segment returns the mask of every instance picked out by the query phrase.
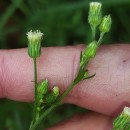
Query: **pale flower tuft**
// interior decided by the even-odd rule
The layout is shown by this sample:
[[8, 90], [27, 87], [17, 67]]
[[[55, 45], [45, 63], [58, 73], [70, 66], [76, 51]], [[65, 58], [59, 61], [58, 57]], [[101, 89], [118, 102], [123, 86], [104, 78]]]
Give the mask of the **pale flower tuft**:
[[[32, 30], [28, 32], [27, 35], [28, 40], [33, 41], [37, 41], [38, 39], [38, 41], [42, 39], [42, 37], [44, 34], [39, 31], [41, 30], [37, 30], [33, 32]], [[38, 43], [36, 42], [31, 42], [34, 43]]]

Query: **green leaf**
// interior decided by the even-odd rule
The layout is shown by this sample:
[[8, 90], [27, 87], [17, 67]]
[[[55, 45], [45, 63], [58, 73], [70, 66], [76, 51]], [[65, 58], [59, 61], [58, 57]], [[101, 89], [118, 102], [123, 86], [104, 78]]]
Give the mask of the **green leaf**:
[[93, 78], [96, 74], [96, 73], [92, 75], [84, 78], [83, 80]]

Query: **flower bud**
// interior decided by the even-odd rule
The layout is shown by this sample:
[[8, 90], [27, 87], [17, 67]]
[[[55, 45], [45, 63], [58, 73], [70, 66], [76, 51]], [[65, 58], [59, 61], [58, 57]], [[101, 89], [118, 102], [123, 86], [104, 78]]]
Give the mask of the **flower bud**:
[[47, 103], [51, 103], [55, 102], [57, 98], [59, 95], [59, 87], [55, 86], [52, 90], [52, 92], [50, 92], [50, 93], [46, 95], [46, 101]]
[[110, 30], [112, 21], [111, 22], [111, 17], [112, 16], [108, 15], [104, 17], [99, 27], [100, 31], [104, 33], [110, 32], [108, 31]]
[[40, 94], [45, 95], [48, 91], [48, 80], [43, 80], [40, 84], [39, 82], [37, 89], [38, 87], [38, 94]]
[[114, 120], [113, 125], [113, 129], [115, 130], [119, 130], [117, 129], [122, 130], [126, 130], [124, 129], [128, 130], [129, 129], [125, 129], [129, 127], [130, 129], [130, 123], [129, 125], [130, 121], [130, 108], [129, 107], [125, 107], [122, 113]]
[[48, 91], [48, 80], [46, 80], [42, 81], [42, 82], [38, 84], [37, 89], [37, 105], [39, 106], [43, 103], [45, 95]]
[[88, 59], [94, 58], [96, 54], [97, 48], [97, 43], [98, 42], [94, 41], [90, 43], [84, 52], [85, 57]]
[[80, 67], [86, 64], [86, 62], [92, 58], [94, 58], [96, 54], [97, 46], [98, 48], [97, 41], [92, 41], [94, 42], [91, 42], [85, 50], [83, 54], [81, 54], [80, 63]]
[[42, 34], [39, 30], [32, 32], [32, 29], [31, 31], [27, 33], [28, 43], [28, 54], [31, 58], [35, 58], [40, 57], [41, 53], [41, 42], [43, 34], [43, 32]]
[[98, 2], [91, 2], [90, 5], [89, 12], [88, 21], [91, 26], [96, 26], [100, 24], [101, 20], [101, 10], [102, 4]]
[[56, 86], [52, 89], [54, 95], [57, 97], [58, 95], [59, 97], [59, 88], [60, 87]]

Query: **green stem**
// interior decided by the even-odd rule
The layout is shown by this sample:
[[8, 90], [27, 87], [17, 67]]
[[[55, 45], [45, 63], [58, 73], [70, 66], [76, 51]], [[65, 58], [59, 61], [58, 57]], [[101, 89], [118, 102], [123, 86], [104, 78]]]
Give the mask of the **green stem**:
[[65, 91], [60, 97], [58, 100], [60, 103], [64, 98], [65, 97], [66, 97], [70, 91], [74, 88], [74, 86], [80, 82], [82, 79], [83, 81], [84, 74], [84, 72], [83, 74], [86, 64], [87, 66], [88, 60], [86, 60], [85, 65], [85, 67], [83, 63], [83, 66], [80, 66], [78, 73], [76, 77], [72, 83]]
[[58, 100], [58, 103], [54, 104], [43, 113], [40, 117], [32, 126], [30, 130], [35, 130], [38, 124], [44, 119], [45, 119], [46, 116], [58, 106], [62, 104], [61, 101], [72, 89], [75, 85], [73, 81], [72, 86], [71, 84], [69, 88], [68, 86], [68, 88], [62, 95]]
[[37, 67], [36, 58], [33, 58], [34, 66], [34, 94], [35, 98], [34, 96], [34, 102], [33, 115], [33, 119], [32, 123], [33, 125], [36, 119], [37, 111]]
[[96, 33], [96, 26], [91, 26], [92, 34], [92, 41], [95, 41]]
[[98, 47], [101, 43], [104, 35], [103, 31], [100, 35], [100, 37], [97, 43]]
[[40, 117], [32, 126], [30, 130], [35, 130], [35, 129], [40, 122], [53, 110], [58, 106], [62, 104], [61, 102], [64, 98], [65, 97], [67, 96], [69, 92], [73, 89], [74, 86], [82, 80], [81, 77], [81, 70], [83, 69], [79, 69], [79, 71], [74, 81], [73, 82], [66, 90], [57, 101], [58, 102], [54, 104], [43, 113]]
[[54, 104], [43, 113], [40, 117], [32, 126], [30, 130], [35, 130], [37, 126], [48, 114], [58, 106], [61, 104], [59, 103], [55, 104]]
[[40, 117], [32, 126], [30, 130], [35, 130], [37, 126], [46, 116], [58, 106], [62, 104], [61, 101], [71, 90], [75, 85], [73, 82], [72, 86], [71, 84], [69, 88], [68, 86], [68, 88], [62, 95], [58, 100], [58, 103], [54, 104], [43, 113]]
[[60, 103], [64, 98], [64, 96], [65, 98], [68, 94], [73, 88], [76, 84], [73, 82], [66, 90], [61, 96], [58, 100]]

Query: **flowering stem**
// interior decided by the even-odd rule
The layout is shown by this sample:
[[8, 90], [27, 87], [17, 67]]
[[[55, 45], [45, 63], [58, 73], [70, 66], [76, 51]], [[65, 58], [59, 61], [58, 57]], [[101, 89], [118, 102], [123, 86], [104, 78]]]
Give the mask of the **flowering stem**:
[[[78, 73], [76, 77], [72, 83], [65, 91], [58, 100], [60, 102], [63, 100], [74, 87], [77, 83], [78, 84], [82, 79], [83, 81], [82, 74], [82, 70], [85, 70], [84, 69], [84, 67], [82, 66], [81, 66]], [[86, 66], [86, 65], [85, 64], [85, 66]], [[82, 68], [83, 67], [83, 69]]]
[[46, 116], [57, 107], [62, 104], [61, 102], [64, 97], [70, 92], [75, 85], [73, 81], [72, 86], [71, 84], [69, 88], [68, 86], [68, 88], [58, 100], [58, 102], [54, 104], [43, 113], [39, 118], [32, 126], [30, 130], [35, 130], [38, 124], [40, 124], [40, 122], [44, 119], [45, 119]]
[[98, 47], [101, 43], [104, 35], [103, 31], [100, 35], [100, 37], [97, 43]]
[[37, 111], [37, 67], [36, 58], [33, 58], [34, 66], [34, 90], [35, 88], [34, 92], [35, 90], [34, 94], [35, 92], [34, 96], [35, 94], [34, 100], [34, 104], [33, 115], [33, 119], [32, 123], [34, 123], [36, 119]]
[[43, 119], [53, 110], [58, 106], [61, 104], [59, 103], [55, 103], [57, 104], [54, 104], [43, 113], [39, 118], [32, 126], [30, 130], [35, 130], [36, 128]]
[[[77, 75], [72, 83], [59, 98], [57, 98], [59, 94], [59, 89], [56, 88], [52, 90], [53, 94], [55, 95], [51, 95], [51, 96], [56, 99], [52, 102], [52, 97], [48, 94], [52, 94], [52, 93], [44, 94], [45, 97], [42, 96], [42, 99], [39, 95], [39, 93], [44, 93], [40, 91], [38, 94], [39, 86], [37, 91], [37, 69], [36, 58], [37, 56], [38, 58], [41, 54], [41, 40], [43, 33], [42, 33], [39, 31], [38, 30], [33, 32], [31, 31], [27, 33], [29, 41], [28, 53], [30, 57], [34, 57], [33, 59], [34, 61], [34, 75], [35, 97], [34, 101], [33, 120], [29, 130], [35, 130], [41, 121], [53, 110], [58, 106], [62, 104], [62, 101], [75, 86], [76, 85], [81, 81], [91, 78], [95, 75], [89, 76], [88, 71], [86, 68], [86, 67], [88, 64], [90, 59], [94, 58], [96, 54], [97, 48], [101, 43], [103, 38], [104, 34], [105, 33], [109, 31], [111, 26], [111, 17], [109, 16], [105, 17], [99, 29], [101, 33], [98, 42], [96, 40], [96, 29], [102, 20], [101, 15], [101, 3], [96, 2], [92, 2], [91, 4], [90, 2], [90, 7], [89, 16], [88, 20], [91, 27], [92, 33], [92, 41], [87, 48], [83, 53], [81, 51], [79, 69]], [[41, 109], [39, 107], [43, 107], [39, 105], [39, 102], [42, 100], [39, 100], [39, 98], [43, 100], [44, 98], [48, 106], [44, 113], [39, 116], [39, 111], [37, 110]], [[56, 98], [53, 96], [57, 95], [57, 97]], [[48, 87], [48, 86], [49, 85], [45, 86]], [[35, 44], [32, 43], [37, 43]], [[51, 101], [51, 105], [50, 103]]]
[[56, 103], [55, 103], [42, 114], [39, 118], [32, 126], [30, 130], [35, 130], [35, 129], [40, 122], [44, 119], [45, 119], [46, 116], [58, 106], [62, 104], [62, 101], [74, 87], [74, 86], [82, 80], [83, 80], [82, 76], [83, 77], [82, 73], [85, 68], [86, 67], [81, 66], [78, 73], [76, 77], [72, 83], [65, 91], [59, 98]]
[[59, 102], [63, 100], [65, 96], [66, 98], [66, 94], [67, 96], [68, 94], [73, 88], [76, 84], [73, 82], [66, 90], [61, 96], [59, 99]]
[[71, 90], [74, 86], [74, 83], [71, 85], [70, 86], [63, 94], [59, 99], [57, 103], [54, 104], [43, 113], [36, 122], [32, 125], [30, 130], [35, 130], [36, 128], [40, 123], [43, 119], [45, 119], [46, 116], [57, 107], [62, 104], [61, 101]]
[[96, 26], [91, 26], [92, 32], [92, 41], [95, 41], [96, 31]]

